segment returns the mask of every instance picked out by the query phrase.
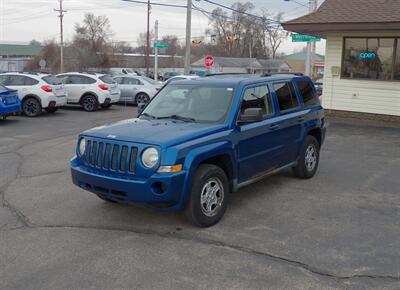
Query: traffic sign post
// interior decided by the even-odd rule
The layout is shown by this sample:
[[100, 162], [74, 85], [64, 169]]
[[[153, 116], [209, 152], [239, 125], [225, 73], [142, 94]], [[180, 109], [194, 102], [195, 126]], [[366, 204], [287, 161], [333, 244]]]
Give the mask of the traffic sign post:
[[307, 35], [299, 34], [293, 34], [292, 37], [292, 42], [317, 42], [321, 41], [321, 38]]
[[208, 69], [212, 68], [212, 67], [214, 64], [214, 57], [210, 55], [207, 55], [204, 60], [205, 61], [204, 65], [205, 63], [205, 68]]

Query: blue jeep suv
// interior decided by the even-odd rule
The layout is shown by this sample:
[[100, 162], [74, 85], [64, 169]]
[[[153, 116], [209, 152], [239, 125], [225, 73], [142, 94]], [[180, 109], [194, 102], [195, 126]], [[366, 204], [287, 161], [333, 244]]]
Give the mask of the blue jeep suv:
[[286, 168], [292, 168], [295, 175], [301, 178], [311, 178], [315, 173], [318, 166], [320, 149], [325, 135], [324, 113], [312, 82], [308, 77], [288, 74], [259, 77], [245, 76], [204, 77], [199, 79], [178, 81], [165, 86], [137, 117], [86, 131], [79, 136], [75, 157], [71, 161], [72, 177], [74, 184], [95, 194], [103, 200], [114, 202], [146, 204], [166, 210], [183, 210], [192, 224], [204, 227], [217, 223], [225, 213], [230, 193], [246, 185]]

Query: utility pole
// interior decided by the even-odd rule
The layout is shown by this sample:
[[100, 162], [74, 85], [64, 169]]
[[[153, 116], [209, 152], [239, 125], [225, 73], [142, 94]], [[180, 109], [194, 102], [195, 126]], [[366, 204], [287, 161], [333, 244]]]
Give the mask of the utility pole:
[[184, 75], [188, 75], [190, 71], [191, 48], [191, 22], [192, 4], [192, 0], [187, 0], [187, 9], [186, 28], [186, 49], [185, 54]]
[[[313, 78], [317, 76], [314, 74], [315, 70], [314, 68], [316, 59], [316, 42], [313, 42], [312, 45], [312, 49], [311, 66], [311, 75]], [[312, 6], [313, 11], [316, 11], [318, 7], [318, 0], [312, 0], [313, 2], [313, 8]]]
[[146, 56], [146, 72], [147, 76], [149, 75], [150, 57], [150, 0], [148, 0], [147, 11], [147, 39]]
[[54, 11], [59, 12], [58, 18], [59, 16], [60, 20], [60, 72], [62, 73], [64, 70], [64, 48], [63, 29], [63, 22], [64, 12], [68, 12], [65, 10], [63, 10], [63, 0], [59, 0], [59, 9], [54, 9]]
[[[315, 57], [316, 47], [316, 43], [307, 42], [307, 48], [306, 65], [305, 72], [307, 76], [313, 77], [314, 67]], [[318, 4], [317, 0], [309, 0], [309, 12], [311, 13], [316, 11], [317, 9]]]
[[158, 50], [157, 46], [158, 42], [158, 20], [156, 20], [155, 23], [155, 32], [154, 49], [154, 80], [157, 81], [158, 81]]

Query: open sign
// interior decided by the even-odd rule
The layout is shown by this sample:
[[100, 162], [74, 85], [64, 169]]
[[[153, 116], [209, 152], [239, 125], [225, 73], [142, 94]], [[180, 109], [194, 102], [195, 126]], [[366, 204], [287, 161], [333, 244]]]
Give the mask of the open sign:
[[362, 59], [373, 59], [377, 57], [376, 53], [372, 52], [363, 52], [359, 54], [359, 58]]

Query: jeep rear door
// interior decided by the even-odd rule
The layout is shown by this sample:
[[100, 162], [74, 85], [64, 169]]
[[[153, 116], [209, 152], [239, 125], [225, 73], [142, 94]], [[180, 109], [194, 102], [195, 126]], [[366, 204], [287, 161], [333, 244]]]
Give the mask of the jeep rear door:
[[238, 182], [241, 183], [252, 178], [256, 178], [259, 174], [275, 168], [282, 153], [283, 149], [280, 140], [280, 136], [279, 128], [275, 126], [274, 122], [275, 116], [275, 112], [270, 89], [267, 84], [245, 87], [243, 92], [241, 106], [239, 115], [249, 108], [262, 108], [263, 112], [263, 121], [247, 123], [238, 123], [236, 132], [238, 137], [237, 154], [239, 164], [238, 169]]
[[283, 150], [282, 155], [279, 161], [279, 166], [283, 166], [295, 161], [302, 143], [302, 132], [304, 121], [304, 112], [293, 84], [291, 81], [273, 82], [273, 95], [276, 100], [276, 109], [279, 113], [275, 121], [276, 125], [279, 126], [279, 142], [281, 143]]

